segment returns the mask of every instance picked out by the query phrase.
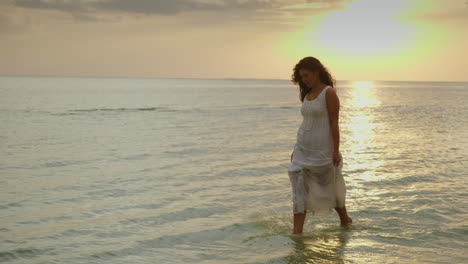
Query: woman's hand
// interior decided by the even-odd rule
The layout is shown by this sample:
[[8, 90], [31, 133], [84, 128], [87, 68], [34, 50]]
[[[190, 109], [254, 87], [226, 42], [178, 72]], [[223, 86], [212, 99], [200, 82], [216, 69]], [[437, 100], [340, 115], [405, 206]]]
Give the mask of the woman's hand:
[[333, 155], [333, 164], [336, 166], [338, 166], [341, 161], [342, 158], [339, 152], [334, 152]]

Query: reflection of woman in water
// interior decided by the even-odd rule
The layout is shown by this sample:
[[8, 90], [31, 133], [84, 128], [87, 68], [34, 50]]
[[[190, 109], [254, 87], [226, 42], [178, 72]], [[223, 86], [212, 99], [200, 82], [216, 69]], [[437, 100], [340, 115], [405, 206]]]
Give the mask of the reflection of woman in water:
[[334, 208], [340, 217], [342, 227], [349, 224], [353, 221], [347, 214], [345, 203], [345, 196], [346, 192], [344, 180], [341, 174], [342, 158], [339, 148], [340, 139], [338, 122], [339, 116], [339, 100], [334, 85], [334, 79], [318, 59], [311, 57], [305, 57], [296, 65], [292, 77], [292, 82], [299, 85], [300, 99], [302, 103], [301, 112], [303, 119], [297, 134], [297, 140], [291, 158], [291, 162], [288, 169], [288, 174], [292, 185], [293, 197], [294, 228], [293, 234], [302, 234], [307, 210], [316, 215], [330, 215]]

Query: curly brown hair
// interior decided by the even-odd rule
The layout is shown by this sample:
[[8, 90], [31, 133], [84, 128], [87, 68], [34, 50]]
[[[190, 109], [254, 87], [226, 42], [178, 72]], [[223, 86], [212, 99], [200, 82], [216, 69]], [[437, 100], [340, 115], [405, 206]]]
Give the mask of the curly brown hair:
[[293, 73], [291, 77], [291, 81], [295, 84], [299, 85], [300, 94], [299, 96], [302, 103], [306, 95], [311, 89], [304, 84], [299, 73], [300, 69], [304, 69], [315, 72], [319, 71], [319, 77], [322, 82], [333, 87], [335, 86], [335, 80], [324, 65], [317, 59], [313, 57], [305, 57], [298, 62], [293, 69]]

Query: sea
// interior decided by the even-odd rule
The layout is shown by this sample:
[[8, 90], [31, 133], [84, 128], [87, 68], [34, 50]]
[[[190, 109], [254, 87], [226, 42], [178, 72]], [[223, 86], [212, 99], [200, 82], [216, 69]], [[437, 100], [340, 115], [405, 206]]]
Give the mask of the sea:
[[292, 235], [292, 195], [287, 170], [301, 120], [299, 89], [287, 80], [53, 77], [2, 76], [0, 83], [0, 263], [110, 263], [201, 263], [212, 264], [243, 263], [468, 263], [467, 251], [468, 89], [468, 82], [337, 81], [337, 92], [340, 99], [340, 149], [344, 160], [343, 174], [347, 187], [346, 206], [354, 223], [349, 227], [340, 227], [336, 212], [329, 216], [307, 216], [303, 235]]

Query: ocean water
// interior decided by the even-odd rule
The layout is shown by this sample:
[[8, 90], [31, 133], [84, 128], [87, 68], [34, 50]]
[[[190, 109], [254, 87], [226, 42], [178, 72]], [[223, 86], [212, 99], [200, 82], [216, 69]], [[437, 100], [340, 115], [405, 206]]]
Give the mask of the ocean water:
[[467, 263], [466, 244], [468, 240], [466, 179], [468, 171], [468, 83], [440, 82], [384, 82], [362, 83], [339, 81], [337, 87], [341, 103], [340, 121], [341, 149], [344, 160], [343, 174], [347, 185], [347, 209], [355, 224], [348, 228], [340, 228], [337, 214], [325, 217], [308, 216], [302, 237], [292, 235], [292, 202], [287, 167], [301, 119], [297, 88], [285, 80], [228, 80], [24, 77], [0, 77], [0, 262], [11, 263], [323, 263]]

